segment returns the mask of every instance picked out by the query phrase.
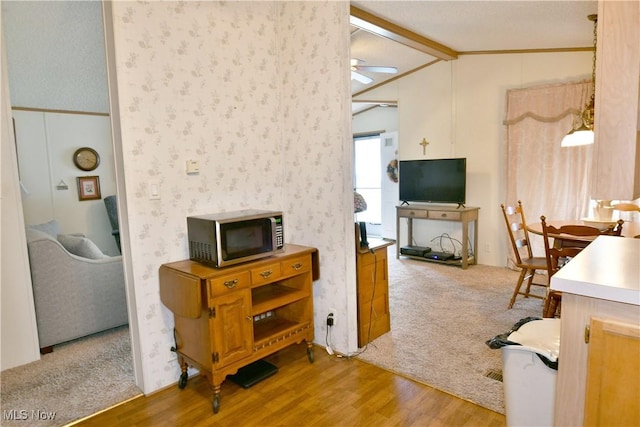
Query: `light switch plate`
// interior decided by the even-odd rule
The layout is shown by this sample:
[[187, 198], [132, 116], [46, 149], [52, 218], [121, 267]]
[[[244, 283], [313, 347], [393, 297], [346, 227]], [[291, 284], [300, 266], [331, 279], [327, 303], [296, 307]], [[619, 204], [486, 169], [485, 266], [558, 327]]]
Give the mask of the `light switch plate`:
[[199, 173], [199, 161], [197, 160], [187, 160], [186, 163], [186, 173], [189, 174], [195, 174]]
[[148, 184], [149, 199], [154, 200], [159, 200], [160, 198], [160, 184], [156, 181], [149, 181]]

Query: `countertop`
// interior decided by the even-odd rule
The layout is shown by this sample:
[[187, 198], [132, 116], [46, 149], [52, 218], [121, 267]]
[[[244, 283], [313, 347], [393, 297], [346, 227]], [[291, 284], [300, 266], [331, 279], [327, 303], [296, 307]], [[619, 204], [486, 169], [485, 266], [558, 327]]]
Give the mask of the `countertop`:
[[609, 236], [600, 236], [552, 277], [550, 287], [558, 291], [640, 306], [640, 239]]

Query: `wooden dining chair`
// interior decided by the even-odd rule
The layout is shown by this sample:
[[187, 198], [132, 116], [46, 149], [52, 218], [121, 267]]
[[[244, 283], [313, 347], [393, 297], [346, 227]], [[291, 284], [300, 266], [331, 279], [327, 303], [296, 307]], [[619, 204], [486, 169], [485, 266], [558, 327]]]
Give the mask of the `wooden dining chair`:
[[[516, 206], [506, 206], [501, 204], [503, 215], [507, 229], [515, 260], [515, 266], [520, 269], [520, 274], [510, 301], [507, 308], [512, 308], [518, 295], [522, 295], [526, 298], [530, 297], [544, 299], [546, 296], [537, 294], [531, 292], [531, 286], [547, 287], [547, 283], [539, 283], [533, 281], [536, 270], [547, 271], [547, 263], [545, 257], [534, 257], [532, 251], [528, 233], [524, 211], [521, 201], [519, 199]], [[523, 284], [526, 279], [528, 281], [524, 291], [521, 290]]]
[[[615, 225], [603, 230], [594, 227], [583, 225], [566, 225], [559, 227], [546, 224], [546, 216], [540, 216], [543, 234], [543, 239], [548, 276], [548, 285], [549, 287], [551, 278], [557, 271], [583, 250], [585, 246], [583, 242], [579, 241], [581, 237], [596, 237], [602, 235], [615, 235], [620, 236], [622, 229], [622, 225], [624, 221], [619, 221]], [[547, 318], [560, 317], [561, 301], [561, 292], [553, 290], [548, 287], [543, 307], [543, 317]], [[562, 244], [558, 245], [555, 241], [558, 235], [562, 235], [567, 237], [562, 239]], [[572, 237], [577, 238], [578, 243], [572, 247], [570, 242]]]

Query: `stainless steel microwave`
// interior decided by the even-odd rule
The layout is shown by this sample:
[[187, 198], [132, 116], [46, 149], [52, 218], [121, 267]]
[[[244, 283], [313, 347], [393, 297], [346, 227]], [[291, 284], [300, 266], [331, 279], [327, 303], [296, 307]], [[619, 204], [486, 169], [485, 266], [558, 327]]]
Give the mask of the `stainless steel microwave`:
[[216, 267], [222, 267], [270, 256], [282, 251], [284, 247], [283, 216], [282, 212], [252, 209], [187, 217], [187, 222], [190, 259], [208, 265]]

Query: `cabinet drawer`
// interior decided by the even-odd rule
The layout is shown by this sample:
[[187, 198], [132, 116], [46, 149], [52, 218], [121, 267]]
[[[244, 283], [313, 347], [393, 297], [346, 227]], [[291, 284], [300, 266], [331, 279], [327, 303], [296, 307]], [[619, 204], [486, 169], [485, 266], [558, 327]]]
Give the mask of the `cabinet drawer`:
[[235, 274], [211, 279], [208, 280], [209, 291], [211, 296], [218, 296], [238, 289], [247, 288], [250, 286], [250, 275], [248, 271], [243, 271]]
[[310, 256], [305, 256], [299, 258], [289, 259], [281, 263], [281, 270], [283, 276], [289, 276], [305, 272], [311, 270], [311, 264], [312, 264]]
[[252, 286], [258, 286], [265, 283], [269, 283], [274, 281], [281, 277], [281, 267], [280, 263], [275, 263], [271, 264], [268, 264], [258, 268], [250, 270], [251, 274], [251, 280]]
[[460, 212], [438, 211], [428, 211], [428, 218], [431, 219], [439, 219], [446, 220], [459, 221], [461, 218], [461, 214]]
[[427, 215], [428, 211], [426, 210], [416, 210], [408, 208], [401, 208], [403, 209], [398, 209], [397, 212], [398, 216], [403, 217], [427, 218]]

